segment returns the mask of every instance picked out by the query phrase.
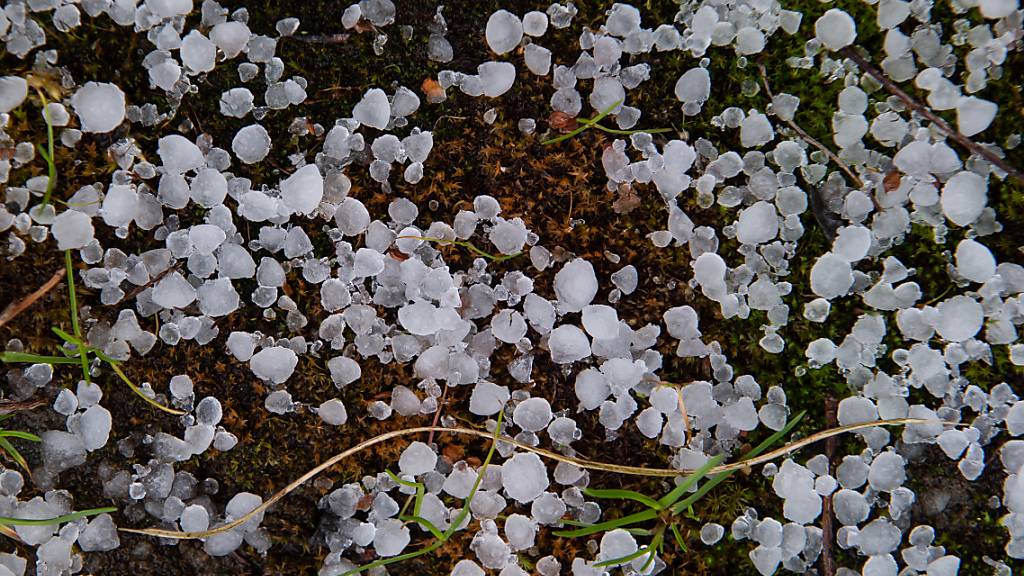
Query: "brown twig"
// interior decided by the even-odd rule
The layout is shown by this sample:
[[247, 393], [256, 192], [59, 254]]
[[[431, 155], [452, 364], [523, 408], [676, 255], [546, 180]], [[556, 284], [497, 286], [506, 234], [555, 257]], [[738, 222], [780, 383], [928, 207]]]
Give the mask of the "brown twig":
[[[835, 538], [832, 499], [832, 495], [824, 497], [823, 508], [822, 533], [822, 576], [835, 576], [836, 571], [833, 548]], [[838, 403], [833, 396], [827, 396], [825, 400], [825, 406], [826, 428], [831, 428], [838, 425], [837, 416]], [[837, 437], [830, 437], [825, 440], [825, 449], [828, 460], [829, 473], [831, 473], [836, 453]]]
[[146, 283], [133, 289], [122, 298], [122, 302], [130, 300], [146, 289], [154, 285], [170, 273], [181, 268], [181, 260], [161, 272], [155, 277]]
[[[853, 172], [851, 168], [826, 146], [806, 132], [793, 119], [782, 120], [804, 140], [826, 154], [851, 180], [858, 189], [865, 187], [863, 181]], [[757, 63], [763, 85], [770, 100], [774, 100], [774, 95], [768, 83], [766, 68], [762, 62]]]
[[0, 401], [0, 414], [7, 414], [31, 410], [42, 406], [48, 403], [44, 398], [35, 398], [21, 401]]
[[952, 127], [940, 117], [900, 88], [894, 81], [889, 78], [855, 50], [853, 46], [849, 46], [839, 51], [842, 55], [851, 60], [862, 70], [879, 82], [891, 93], [900, 99], [908, 107], [918, 114], [931, 122], [956, 142], [973, 153], [980, 156], [1020, 182], [1024, 184], [1024, 173], [1001, 158], [989, 149], [976, 143]]
[[15, 318], [16, 316], [29, 307], [59, 283], [66, 273], [65, 268], [61, 267], [52, 275], [50, 279], [39, 288], [18, 302], [13, 302], [8, 305], [0, 315], [0, 328]]
[[432, 444], [435, 432], [434, 428], [438, 426], [439, 419], [444, 405], [448, 389], [448, 385], [446, 381], [443, 391], [433, 418], [427, 444]]

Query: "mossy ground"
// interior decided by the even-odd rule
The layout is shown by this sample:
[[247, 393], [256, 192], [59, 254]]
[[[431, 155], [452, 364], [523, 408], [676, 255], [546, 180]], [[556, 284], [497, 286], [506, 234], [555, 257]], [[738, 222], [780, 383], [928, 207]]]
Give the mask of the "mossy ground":
[[[688, 304], [699, 309], [705, 340], [719, 340], [738, 374], [751, 373], [762, 386], [782, 385], [793, 410], [809, 412], [799, 435], [824, 427], [824, 400], [849, 395], [845, 382], [833, 366], [796, 375], [807, 343], [822, 336], [841, 341], [863, 309], [855, 297], [835, 304], [827, 324], [812, 324], [802, 318], [802, 305], [812, 297], [807, 278], [815, 257], [828, 249], [828, 241], [809, 214], [789, 278], [791, 316], [784, 353], [772, 356], [760, 349], [757, 315], [746, 321], [721, 319], [716, 306], [689, 290], [689, 250], [652, 248], [645, 235], [665, 227], [666, 213], [653, 188], [636, 187], [642, 205], [625, 215], [612, 210], [617, 194], [606, 190], [599, 155], [610, 139], [595, 130], [555, 146], [541, 146], [542, 135], [522, 135], [517, 128], [519, 118], [537, 118], [539, 133], [545, 130], [551, 86], [522, 68], [513, 90], [497, 100], [471, 99], [451, 90], [444, 104], [422, 106], [410, 123], [434, 131], [435, 145], [422, 182], [409, 186], [393, 175], [394, 194], [383, 194], [361, 165], [349, 168], [353, 195], [366, 203], [374, 217], [382, 217], [392, 197], [408, 197], [420, 207], [420, 222], [451, 219], [479, 193], [496, 196], [508, 216], [521, 216], [549, 249], [562, 249], [590, 259], [603, 279], [626, 263], [640, 269], [639, 289], [617, 305], [620, 315], [635, 327], [657, 322], [668, 307]], [[388, 397], [394, 385], [414, 386], [411, 366], [363, 362], [363, 379], [340, 392], [331, 385], [323, 359], [304, 357], [287, 385], [295, 400], [314, 406], [337, 395], [349, 406], [350, 422], [342, 428], [327, 427], [307, 412], [275, 417], [261, 407], [268, 388], [223, 351], [223, 338], [234, 329], [287, 334], [283, 320], [266, 321], [250, 306], [218, 322], [221, 336], [210, 346], [158, 344], [148, 356], [126, 363], [128, 375], [164, 391], [170, 376], [186, 372], [195, 382], [198, 395], [215, 395], [224, 403], [224, 425], [241, 439], [236, 449], [223, 454], [211, 451], [175, 468], [221, 481], [220, 505], [239, 490], [267, 496], [315, 464], [361, 440], [394, 428], [429, 424], [430, 416], [375, 421], [366, 415], [365, 404]], [[345, 42], [322, 44], [282, 39], [277, 50], [290, 74], [309, 79], [309, 99], [300, 108], [270, 113], [262, 122], [275, 140], [271, 158], [255, 166], [232, 169], [259, 184], [275, 184], [287, 171], [289, 153], [311, 157], [323, 142], [310, 134], [292, 135], [286, 130], [299, 109], [312, 121], [327, 125], [347, 114], [368, 87], [418, 89], [423, 80], [446, 68], [470, 72], [489, 57], [483, 37], [484, 24], [498, 2], [449, 3], [444, 12], [457, 58], [444, 66], [426, 60], [427, 23], [435, 11], [431, 3], [399, 2], [397, 24], [384, 29], [389, 38], [382, 56], [372, 54], [372, 33], [351, 35]], [[317, 500], [336, 486], [395, 465], [404, 443], [384, 444], [301, 488], [270, 510], [264, 523], [275, 543], [265, 558], [246, 547], [220, 560], [207, 557], [193, 541], [169, 547], [147, 538], [124, 534], [118, 551], [86, 555], [86, 571], [98, 574], [314, 574], [327, 550], [317, 544]], [[713, 128], [709, 119], [727, 106], [764, 110], [769, 100], [762, 91], [746, 97], [741, 90], [744, 80], [760, 81], [754, 61], [741, 68], [732, 53], [712, 50], [713, 98], [700, 115], [683, 119], [672, 92], [676, 77], [698, 61], [681, 53], [655, 53], [643, 58], [653, 66], [652, 78], [628, 96], [644, 112], [641, 127], [671, 127], [691, 138], [706, 137], [722, 150], [739, 149], [738, 132]], [[55, 33], [46, 18], [38, 19], [75, 81], [115, 81], [134, 103], [163, 100], [150, 89], [141, 62], [149, 47], [140, 37], [103, 19], [88, 19], [68, 36]], [[825, 82], [815, 71], [789, 69], [784, 59], [803, 54], [802, 43], [812, 35], [813, 22], [827, 6], [808, 0], [782, 3], [805, 14], [797, 36], [775, 35], [763, 57], [773, 89], [802, 98], [796, 121], [813, 136], [831, 146], [831, 118], [841, 84]], [[980, 483], [962, 486], [973, 495], [958, 500], [955, 517], [940, 528], [939, 540], [964, 558], [963, 574], [989, 573], [980, 556], [1001, 557], [1006, 534], [984, 502], [1002, 481], [998, 464], [992, 464]], [[158, 135], [176, 129], [191, 138], [205, 131], [225, 149], [241, 123], [219, 115], [219, 93], [240, 83], [230, 62], [198, 81], [201, 91], [160, 131], [133, 127], [129, 133], [152, 158]], [[747, 543], [726, 538], [712, 549], [699, 544], [697, 522], [683, 529], [689, 552], [670, 550], [666, 558], [674, 574], [751, 574]], [[768, 479], [753, 473], [736, 476], [694, 507], [701, 520], [728, 524], [748, 505], [781, 519]], [[303, 34], [338, 34], [345, 1], [275, 2], [246, 1], [252, 30], [270, 35], [279, 18], [298, 16]], [[935, 244], [929, 230], [917, 229], [894, 253], [916, 273], [927, 301], [946, 288], [945, 254], [963, 234], [955, 230], [944, 245]], [[114, 439], [180, 429], [174, 419], [149, 409], [107, 375], [104, 403], [114, 414]], [[93, 181], [108, 181], [115, 165], [103, 154], [110, 137], [86, 137], [74, 152], [59, 147], [60, 198]], [[63, 283], [0, 333], [0, 338], [20, 337], [31, 351], [44, 351], [56, 343], [47, 327], [69, 323]], [[31, 244], [25, 256], [0, 266], [2, 300], [19, 298], [44, 282], [62, 262], [52, 246]], [[989, 198], [1007, 229], [986, 241], [1001, 261], [1016, 261], [1023, 241], [1021, 187], [1009, 183], [993, 185]], [[1022, 70], [1021, 54], [1010, 55], [1005, 76], [980, 94], [1001, 103], [1000, 117], [986, 135], [995, 143], [1024, 130], [1021, 89], [1012, 70]], [[82, 507], [106, 504], [93, 466], [106, 460], [121, 468], [149, 459], [142, 446], [134, 460], [118, 456], [114, 440], [85, 466], [63, 474], [61, 481]], [[665, 451], [634, 433], [610, 442], [587, 442], [578, 449], [587, 458], [665, 466]], [[555, 63], [572, 64], [579, 51], [575, 41], [582, 26], [599, 27], [608, 3], [578, 2], [580, 12], [569, 30], [551, 30], [540, 42], [553, 50]], [[470, 553], [464, 535], [427, 557], [392, 568], [392, 574], [447, 574], [454, 562]], [[552, 399], [555, 407], [573, 405], [572, 380], [538, 357], [531, 393]], [[953, 462], [936, 457], [913, 468], [918, 498], [960, 479]], [[1007, 379], [1021, 392], [1021, 375], [1000, 350], [992, 365], [974, 365], [967, 374], [983, 389]], [[711, 377], [706, 361], [677, 359], [665, 341], [663, 379], [680, 383]], [[316, 327], [323, 316], [316, 289], [293, 277], [284, 290]], [[881, 46], [871, 7], [852, 1], [841, 4], [855, 16], [863, 46]], [[37, 107], [22, 106], [11, 132], [19, 140], [45, 138]], [[584, 553], [584, 542], [554, 538], [542, 530], [537, 547], [566, 561]], [[702, 209], [690, 198], [680, 201], [695, 222], [720, 228], [735, 218], [732, 210]], [[594, 485], [662, 493], [663, 482], [595, 474]], [[436, 439], [446, 456], [482, 457], [482, 444], [439, 435]], [[43, 409], [14, 421], [30, 431], [62, 427], [61, 418]], [[467, 423], [468, 389], [451, 389], [444, 413]], [[124, 242], [106, 234], [103, 245], [141, 251], [154, 246], [147, 233], [136, 231]], [[644, 24], [669, 21], [677, 8], [672, 2], [646, 2]], [[98, 318], [114, 321], [117, 309], [100, 305], [97, 296], [80, 287], [79, 298]], [[595, 414], [575, 415], [590, 439], [604, 439]], [[48, 396], [61, 386], [74, 387], [75, 370], [58, 370]], [[495, 359], [492, 379], [517, 388], [502, 364], [508, 353]], [[30, 64], [4, 54], [0, 66], [9, 73], [25, 72]], [[12, 184], [45, 170], [39, 160], [12, 175]], [[537, 291], [550, 297], [552, 273], [537, 274]], [[734, 266], [740, 262], [734, 242], [722, 239], [726, 258]], [[955, 18], [942, 3], [934, 10], [947, 31]], [[520, 13], [547, 5], [516, 1], [502, 6]], [[447, 254], [454, 267], [467, 263], [469, 256], [452, 247]], [[862, 560], [835, 549], [840, 565], [857, 567]], [[839, 453], [860, 451], [859, 440], [842, 440]], [[317, 247], [328, 245], [317, 227], [306, 227]], [[914, 522], [941, 522], [918, 506]], [[498, 272], [526, 265], [525, 258], [496, 265]], [[239, 220], [243, 235], [251, 239], [259, 228]], [[124, 511], [138, 525], [152, 525], [152, 519]], [[486, 125], [482, 113], [493, 106], [497, 121]], [[1011, 164], [1024, 165], [1020, 150], [1008, 153]], [[608, 509], [609, 517], [633, 511]], [[408, 38], [399, 29], [413, 26]]]

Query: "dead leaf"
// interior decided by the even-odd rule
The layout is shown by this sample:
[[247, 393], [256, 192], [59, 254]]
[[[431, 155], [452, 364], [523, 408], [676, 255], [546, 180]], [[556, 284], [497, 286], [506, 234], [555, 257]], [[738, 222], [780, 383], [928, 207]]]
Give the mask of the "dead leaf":
[[562, 132], [569, 132], [576, 129], [578, 127], [578, 123], [576, 119], [563, 112], [557, 111], [553, 111], [547, 120], [552, 129]]
[[897, 189], [901, 183], [901, 176], [898, 170], [893, 169], [886, 174], [883, 180], [883, 188], [887, 194]]
[[628, 214], [640, 206], [641, 202], [639, 195], [634, 191], [632, 186], [627, 183], [622, 183], [618, 188], [617, 193], [617, 197], [612, 206], [616, 214]]

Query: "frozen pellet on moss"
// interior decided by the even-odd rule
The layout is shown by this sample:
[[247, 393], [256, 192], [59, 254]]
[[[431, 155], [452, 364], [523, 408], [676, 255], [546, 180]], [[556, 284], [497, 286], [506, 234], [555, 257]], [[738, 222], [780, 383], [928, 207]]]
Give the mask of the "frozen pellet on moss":
[[485, 37], [489, 48], [497, 54], [504, 54], [514, 49], [523, 38], [524, 30], [523, 24], [519, 17], [501, 8], [490, 15], [485, 28]]
[[852, 17], [842, 9], [831, 8], [815, 22], [815, 35], [825, 48], [832, 50], [839, 50], [853, 43], [856, 38], [856, 26]]
[[341, 388], [350, 384], [361, 377], [361, 368], [359, 364], [351, 358], [344, 356], [337, 356], [327, 362], [328, 369], [332, 380], [337, 388]]
[[109, 83], [86, 82], [71, 98], [71, 104], [79, 118], [82, 132], [105, 133], [114, 130], [125, 118], [126, 110], [125, 95], [117, 85]]
[[275, 384], [280, 384], [286, 381], [292, 374], [298, 362], [298, 357], [291, 349], [280, 346], [273, 346], [264, 349], [253, 355], [249, 360], [251, 369], [257, 377]]
[[241, 128], [233, 138], [231, 146], [236, 157], [245, 164], [254, 164], [264, 159], [269, 154], [271, 147], [271, 139], [266, 129], [257, 123]]

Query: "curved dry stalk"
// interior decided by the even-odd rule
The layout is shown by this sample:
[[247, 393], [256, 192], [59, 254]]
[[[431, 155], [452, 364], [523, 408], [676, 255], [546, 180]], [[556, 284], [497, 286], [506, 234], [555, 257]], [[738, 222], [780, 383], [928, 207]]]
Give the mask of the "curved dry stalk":
[[[396, 438], [430, 432], [466, 435], [491, 440], [493, 436], [492, 432], [460, 427], [425, 426], [392, 431], [368, 439], [332, 457], [304, 474], [273, 495], [265, 502], [240, 518], [206, 531], [189, 532], [151, 528], [147, 529], [119, 528], [118, 531], [179, 540], [207, 538], [228, 531], [245, 523], [264, 512], [287, 495], [320, 473], [347, 458], [376, 445]], [[908, 418], [902, 418], [849, 425], [821, 431], [751, 459], [717, 466], [709, 471], [709, 475], [738, 470], [767, 462], [824, 439], [842, 434], [876, 427], [913, 424], [949, 424], [942, 421]], [[510, 438], [501, 437], [496, 440], [550, 459], [588, 469], [637, 476], [660, 477], [675, 477], [689, 475], [693, 470], [664, 469], [629, 466], [595, 461], [563, 455], [541, 448], [534, 447]]]

